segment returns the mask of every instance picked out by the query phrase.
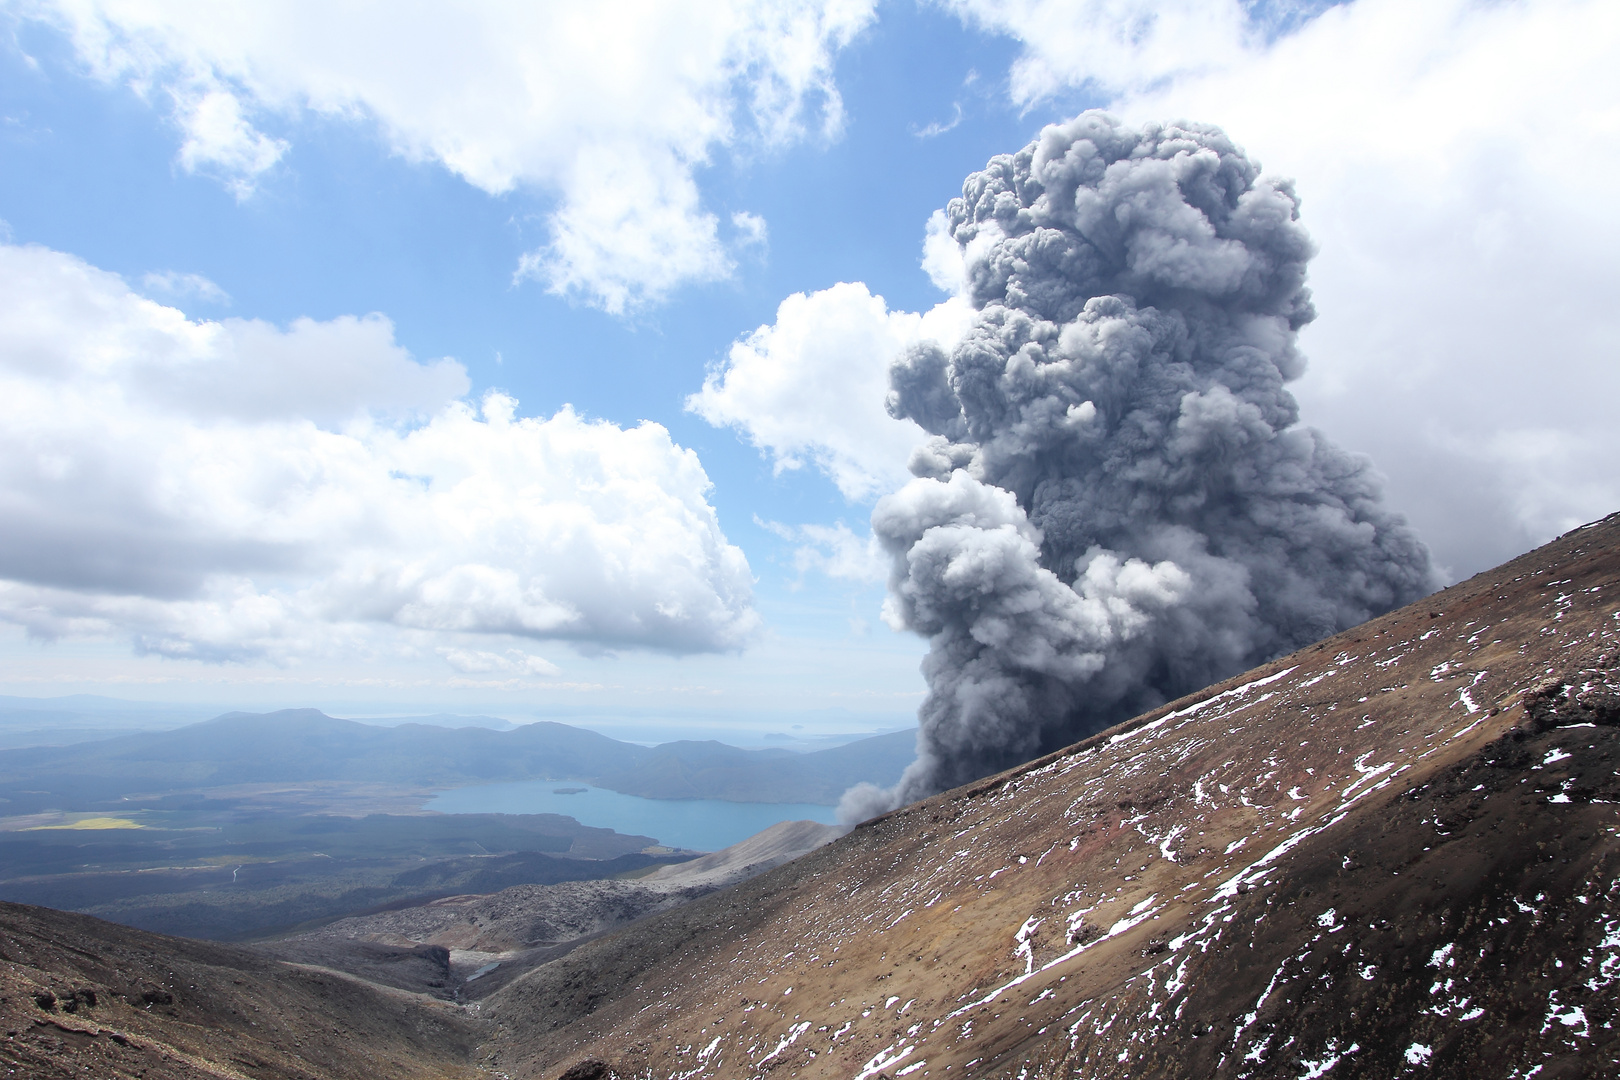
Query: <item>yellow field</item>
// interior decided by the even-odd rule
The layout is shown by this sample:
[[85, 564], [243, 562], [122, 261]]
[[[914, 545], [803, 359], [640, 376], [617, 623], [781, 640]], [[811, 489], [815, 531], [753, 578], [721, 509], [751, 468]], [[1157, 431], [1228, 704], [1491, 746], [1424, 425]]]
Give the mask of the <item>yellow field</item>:
[[24, 831], [36, 831], [52, 829], [90, 830], [127, 829], [139, 829], [145, 827], [135, 822], [124, 818], [98, 816], [84, 818], [77, 821], [52, 825], [36, 826]]

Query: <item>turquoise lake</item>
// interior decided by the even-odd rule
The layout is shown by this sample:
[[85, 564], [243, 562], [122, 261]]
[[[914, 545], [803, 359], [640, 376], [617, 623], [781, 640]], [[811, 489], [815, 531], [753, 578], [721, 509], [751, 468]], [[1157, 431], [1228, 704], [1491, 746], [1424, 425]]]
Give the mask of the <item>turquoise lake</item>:
[[571, 816], [586, 826], [610, 828], [620, 833], [652, 836], [662, 845], [712, 852], [740, 841], [778, 822], [807, 819], [826, 824], [835, 824], [835, 807], [810, 804], [739, 803], [714, 800], [654, 800], [591, 787], [578, 782], [548, 780], [501, 783], [461, 788], [441, 792], [424, 804], [424, 809], [445, 813], [559, 814]]

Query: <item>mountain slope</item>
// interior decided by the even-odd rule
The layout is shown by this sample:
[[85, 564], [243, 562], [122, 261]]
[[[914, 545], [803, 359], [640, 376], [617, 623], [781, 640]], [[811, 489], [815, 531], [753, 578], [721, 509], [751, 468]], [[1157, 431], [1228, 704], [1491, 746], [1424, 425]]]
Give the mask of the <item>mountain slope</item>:
[[486, 1065], [514, 1076], [553, 1076], [573, 1062], [600, 1060], [620, 1076], [1012, 1077], [1605, 1076], [1620, 1070], [1616, 983], [1620, 978], [1620, 780], [1620, 514], [1437, 595], [1146, 715], [1042, 760], [898, 811], [775, 871], [583, 946], [501, 989], [485, 1006], [504, 1031]]
[[467, 1064], [480, 1025], [457, 1008], [409, 994], [377, 988], [337, 973], [277, 963], [238, 948], [162, 937], [72, 914], [0, 902], [0, 1067], [6, 1075], [38, 1080], [141, 1078], [145, 1080], [214, 1080], [249, 1077], [259, 1080], [370, 1080], [375, 1077], [452, 1078], [477, 1075]]

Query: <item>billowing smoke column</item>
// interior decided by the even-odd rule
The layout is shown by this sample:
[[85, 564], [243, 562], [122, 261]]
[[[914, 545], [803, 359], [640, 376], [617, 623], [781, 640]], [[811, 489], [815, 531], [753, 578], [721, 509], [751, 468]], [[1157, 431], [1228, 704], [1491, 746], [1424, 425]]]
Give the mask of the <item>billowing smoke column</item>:
[[1298, 201], [1288, 183], [1268, 178], [1217, 128], [1195, 124], [1128, 128], [1105, 114], [1086, 113], [969, 177], [945, 213], [978, 315], [969, 334], [948, 352], [933, 344], [915, 347], [891, 368], [890, 412], [917, 421], [932, 437], [911, 458], [915, 480], [877, 505], [872, 527], [892, 558], [887, 618], [931, 638], [916, 760], [893, 790], [863, 785], [846, 793], [840, 815], [856, 820], [1017, 763], [1419, 597], [1434, 587], [1427, 551], [1402, 518], [1383, 507], [1372, 466], [1297, 423], [1297, 404], [1284, 385], [1304, 370], [1295, 335], [1314, 315], [1304, 275], [1313, 246], [1298, 219]]

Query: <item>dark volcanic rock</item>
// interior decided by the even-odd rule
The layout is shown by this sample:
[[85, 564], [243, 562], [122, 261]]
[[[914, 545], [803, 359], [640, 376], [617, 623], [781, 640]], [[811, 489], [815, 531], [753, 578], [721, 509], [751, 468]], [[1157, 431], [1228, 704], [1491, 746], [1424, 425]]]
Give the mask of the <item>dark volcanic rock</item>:
[[606, 1062], [596, 1059], [588, 1059], [577, 1063], [565, 1070], [558, 1080], [602, 1080], [612, 1075], [612, 1071]]

